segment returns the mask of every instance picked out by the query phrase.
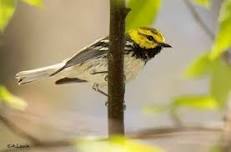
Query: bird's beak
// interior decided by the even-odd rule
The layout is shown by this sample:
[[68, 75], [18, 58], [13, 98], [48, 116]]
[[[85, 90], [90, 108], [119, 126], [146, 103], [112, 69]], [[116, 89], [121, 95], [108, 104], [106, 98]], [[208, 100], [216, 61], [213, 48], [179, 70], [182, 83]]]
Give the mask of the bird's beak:
[[171, 48], [172, 46], [166, 43], [160, 43], [160, 46], [164, 47]]

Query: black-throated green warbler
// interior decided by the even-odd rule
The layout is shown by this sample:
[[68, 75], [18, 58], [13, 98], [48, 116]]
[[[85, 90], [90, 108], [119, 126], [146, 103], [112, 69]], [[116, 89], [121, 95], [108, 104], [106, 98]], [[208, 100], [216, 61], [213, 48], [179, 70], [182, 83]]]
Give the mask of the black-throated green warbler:
[[[92, 84], [94, 89], [99, 92], [103, 93], [101, 89], [107, 86], [107, 67], [108, 63], [107, 59], [107, 55], [109, 48], [109, 41], [108, 37], [97, 41], [90, 45], [84, 48], [80, 52], [69, 58], [60, 63], [50, 66], [33, 70], [19, 72], [16, 76], [18, 80], [18, 84], [25, 84], [42, 78], [46, 78], [54, 76], [61, 77], [56, 82], [56, 84], [61, 84], [81, 82], [88, 82]], [[129, 30], [125, 37], [126, 41], [124, 51], [124, 70], [126, 82], [136, 77], [139, 72], [144, 66], [147, 62], [160, 52], [162, 48], [167, 47], [171, 47], [169, 44], [165, 43], [165, 39], [163, 35], [157, 30], [153, 28], [145, 27], [140, 27], [140, 28]]]

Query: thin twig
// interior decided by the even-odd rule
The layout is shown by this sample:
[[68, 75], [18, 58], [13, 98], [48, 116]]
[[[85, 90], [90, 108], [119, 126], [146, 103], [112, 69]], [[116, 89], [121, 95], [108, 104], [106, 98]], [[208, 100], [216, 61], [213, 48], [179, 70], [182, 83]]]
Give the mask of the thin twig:
[[196, 21], [205, 32], [213, 42], [214, 38], [215, 40], [215, 35], [210, 29], [200, 16], [198, 12], [197, 12], [195, 8], [189, 0], [183, 0], [183, 1], [192, 15]]
[[12, 122], [7, 118], [0, 114], [0, 121], [11, 131], [20, 137], [24, 138], [25, 139], [26, 139], [32, 143], [37, 144], [41, 143], [41, 141], [35, 137], [31, 135], [22, 129], [18, 127]]
[[183, 125], [183, 123], [179, 115], [178, 116], [178, 111], [175, 109], [171, 109], [169, 112], [170, 117], [172, 121], [176, 127], [182, 127]]
[[[203, 20], [195, 8], [189, 0], [183, 0], [183, 1], [194, 18], [195, 20], [198, 24], [204, 31], [210, 39], [212, 41], [214, 41], [215, 37], [216, 37], [212, 30], [210, 30], [210, 28], [208, 26]], [[230, 50], [227, 50], [222, 56], [222, 58], [225, 62], [226, 63], [229, 65], [231, 65], [231, 55]]]
[[230, 152], [231, 150], [231, 102], [228, 102], [225, 108], [224, 123], [224, 129], [222, 138], [219, 144], [219, 148], [222, 149], [219, 151], [224, 152]]
[[128, 137], [138, 139], [152, 139], [167, 138], [170, 136], [179, 135], [185, 133], [196, 133], [194, 132], [203, 133], [209, 132], [214, 133], [214, 132], [221, 133], [222, 133], [223, 129], [222, 127], [216, 126], [197, 125], [196, 125], [194, 126], [190, 126], [172, 127], [168, 127], [154, 128], [141, 130], [133, 133], [128, 133]]
[[[72, 142], [75, 140], [69, 140], [71, 139], [66, 140], [62, 140], [44, 141], [39, 139], [33, 136], [27, 132], [20, 128], [14, 123], [4, 116], [0, 114], [0, 122], [4, 124], [8, 129], [16, 135], [24, 139], [28, 140], [29, 143], [30, 141], [30, 148], [45, 148], [60, 147], [64, 147], [71, 146], [75, 143]], [[13, 150], [11, 149], [3, 149], [5, 150], [1, 150], [0, 152], [9, 152]]]

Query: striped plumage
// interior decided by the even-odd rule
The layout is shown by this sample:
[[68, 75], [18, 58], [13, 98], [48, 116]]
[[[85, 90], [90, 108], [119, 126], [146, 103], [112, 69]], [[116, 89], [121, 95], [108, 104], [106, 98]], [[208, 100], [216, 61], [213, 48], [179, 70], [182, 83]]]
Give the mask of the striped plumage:
[[[104, 88], [107, 84], [107, 55], [109, 48], [109, 41], [108, 37], [97, 41], [90, 45], [84, 48], [78, 53], [72, 57], [63, 61], [63, 62], [51, 66], [33, 70], [25, 71], [21, 72], [16, 75], [19, 84], [25, 84], [39, 79], [54, 76], [62, 77], [58, 81], [57, 79], [56, 84], [61, 84], [77, 82], [87, 82], [92, 83], [94, 87], [98, 92], [100, 88]], [[152, 28], [142, 27], [129, 31], [126, 35], [126, 41], [124, 51], [124, 69], [125, 77], [126, 81], [132, 80], [137, 76], [139, 72], [150, 59], [160, 52], [163, 47], [170, 47], [170, 45], [166, 44], [163, 36], [160, 32]]]

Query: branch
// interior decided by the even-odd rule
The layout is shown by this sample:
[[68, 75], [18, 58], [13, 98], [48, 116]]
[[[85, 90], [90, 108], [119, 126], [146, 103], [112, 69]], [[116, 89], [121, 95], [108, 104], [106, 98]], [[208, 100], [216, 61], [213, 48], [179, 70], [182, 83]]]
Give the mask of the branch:
[[223, 137], [221, 141], [220, 142], [220, 148], [222, 152], [230, 152], [231, 150], [231, 104], [229, 101], [226, 107], [226, 109], [224, 121], [224, 126]]
[[214, 40], [215, 38], [215, 34], [211, 31], [207, 25], [200, 16], [198, 12], [197, 12], [195, 8], [189, 0], [183, 0], [183, 1], [193, 17], [194, 17], [195, 20], [200, 26], [208, 36], [209, 36], [210, 40]]
[[127, 14], [127, 10], [125, 7], [125, 0], [110, 0], [110, 36], [109, 34], [110, 43], [108, 57], [108, 72], [109, 70], [108, 77], [108, 129], [109, 135], [118, 134], [124, 135], [124, 95], [125, 91], [124, 76], [124, 56], [123, 56], [125, 41], [124, 35], [125, 31], [125, 19]]
[[128, 137], [136, 139], [152, 139], [167, 138], [170, 136], [172, 136], [180, 134], [194, 132], [203, 133], [209, 132], [213, 133], [215, 132], [222, 133], [223, 129], [222, 127], [213, 126], [209, 126], [197, 125], [196, 126], [192, 126], [172, 127], [166, 127], [146, 129], [138, 131], [139, 132], [131, 133], [128, 136]]
[[[194, 18], [195, 20], [198, 24], [204, 31], [207, 34], [211, 41], [213, 41], [215, 38], [215, 34], [211, 31], [207, 25], [200, 16], [198, 12], [197, 12], [195, 8], [189, 0], [183, 0], [183, 1], [187, 7], [191, 14]], [[231, 64], [231, 53], [228, 51], [226, 51], [223, 55], [222, 57], [225, 62], [229, 65]]]
[[[166, 127], [145, 129], [143, 130], [128, 133], [127, 137], [134, 139], [152, 139], [167, 138], [167, 137], [179, 134], [194, 132], [203, 133], [211, 132], [212, 133], [222, 133], [224, 129], [220, 127], [214, 126], [216, 127], [205, 125], [207, 126], [201, 125], [195, 125], [197, 126], [192, 126], [172, 127]], [[39, 140], [36, 138], [32, 136], [18, 127], [12, 122], [6, 118], [0, 115], [0, 120], [8, 129], [20, 137], [21, 137], [28, 140], [31, 144], [29, 146], [34, 149], [54, 148], [61, 147], [78, 146], [78, 142], [75, 138], [75, 140], [71, 139], [57, 140], [47, 141]], [[10, 152], [13, 150], [11, 149], [2, 149], [0, 152]], [[108, 139], [106, 138], [100, 138], [99, 141]]]
[[1, 122], [12, 132], [16, 135], [22, 138], [27, 140], [31, 143], [30, 147], [42, 147], [46, 148], [50, 147], [67, 146], [73, 145], [73, 140], [65, 140], [49, 141], [43, 141], [33, 136], [27, 132], [20, 128], [14, 123], [12, 122], [7, 118], [0, 114], [0, 122]]
[[183, 125], [183, 123], [179, 115], [178, 114], [176, 109], [173, 109], [169, 111], [169, 114], [172, 121], [176, 127], [182, 127]]
[[29, 134], [20, 128], [18, 127], [12, 122], [2, 115], [0, 113], [0, 121], [11, 131], [15, 134], [18, 135], [18, 136], [23, 138], [26, 139], [32, 143], [36, 143], [37, 144], [41, 143], [41, 141], [33, 136]]
[[[30, 148], [44, 148], [61, 147], [70, 146], [74, 145], [73, 140], [61, 140], [47, 141], [43, 141], [33, 136], [27, 132], [20, 128], [14, 123], [12, 122], [7, 118], [0, 114], [0, 122], [1, 122], [12, 132], [16, 135], [20, 137], [29, 141], [30, 143]], [[3, 150], [0, 150], [0, 152], [9, 152], [13, 150], [11, 149], [7, 149]]]

